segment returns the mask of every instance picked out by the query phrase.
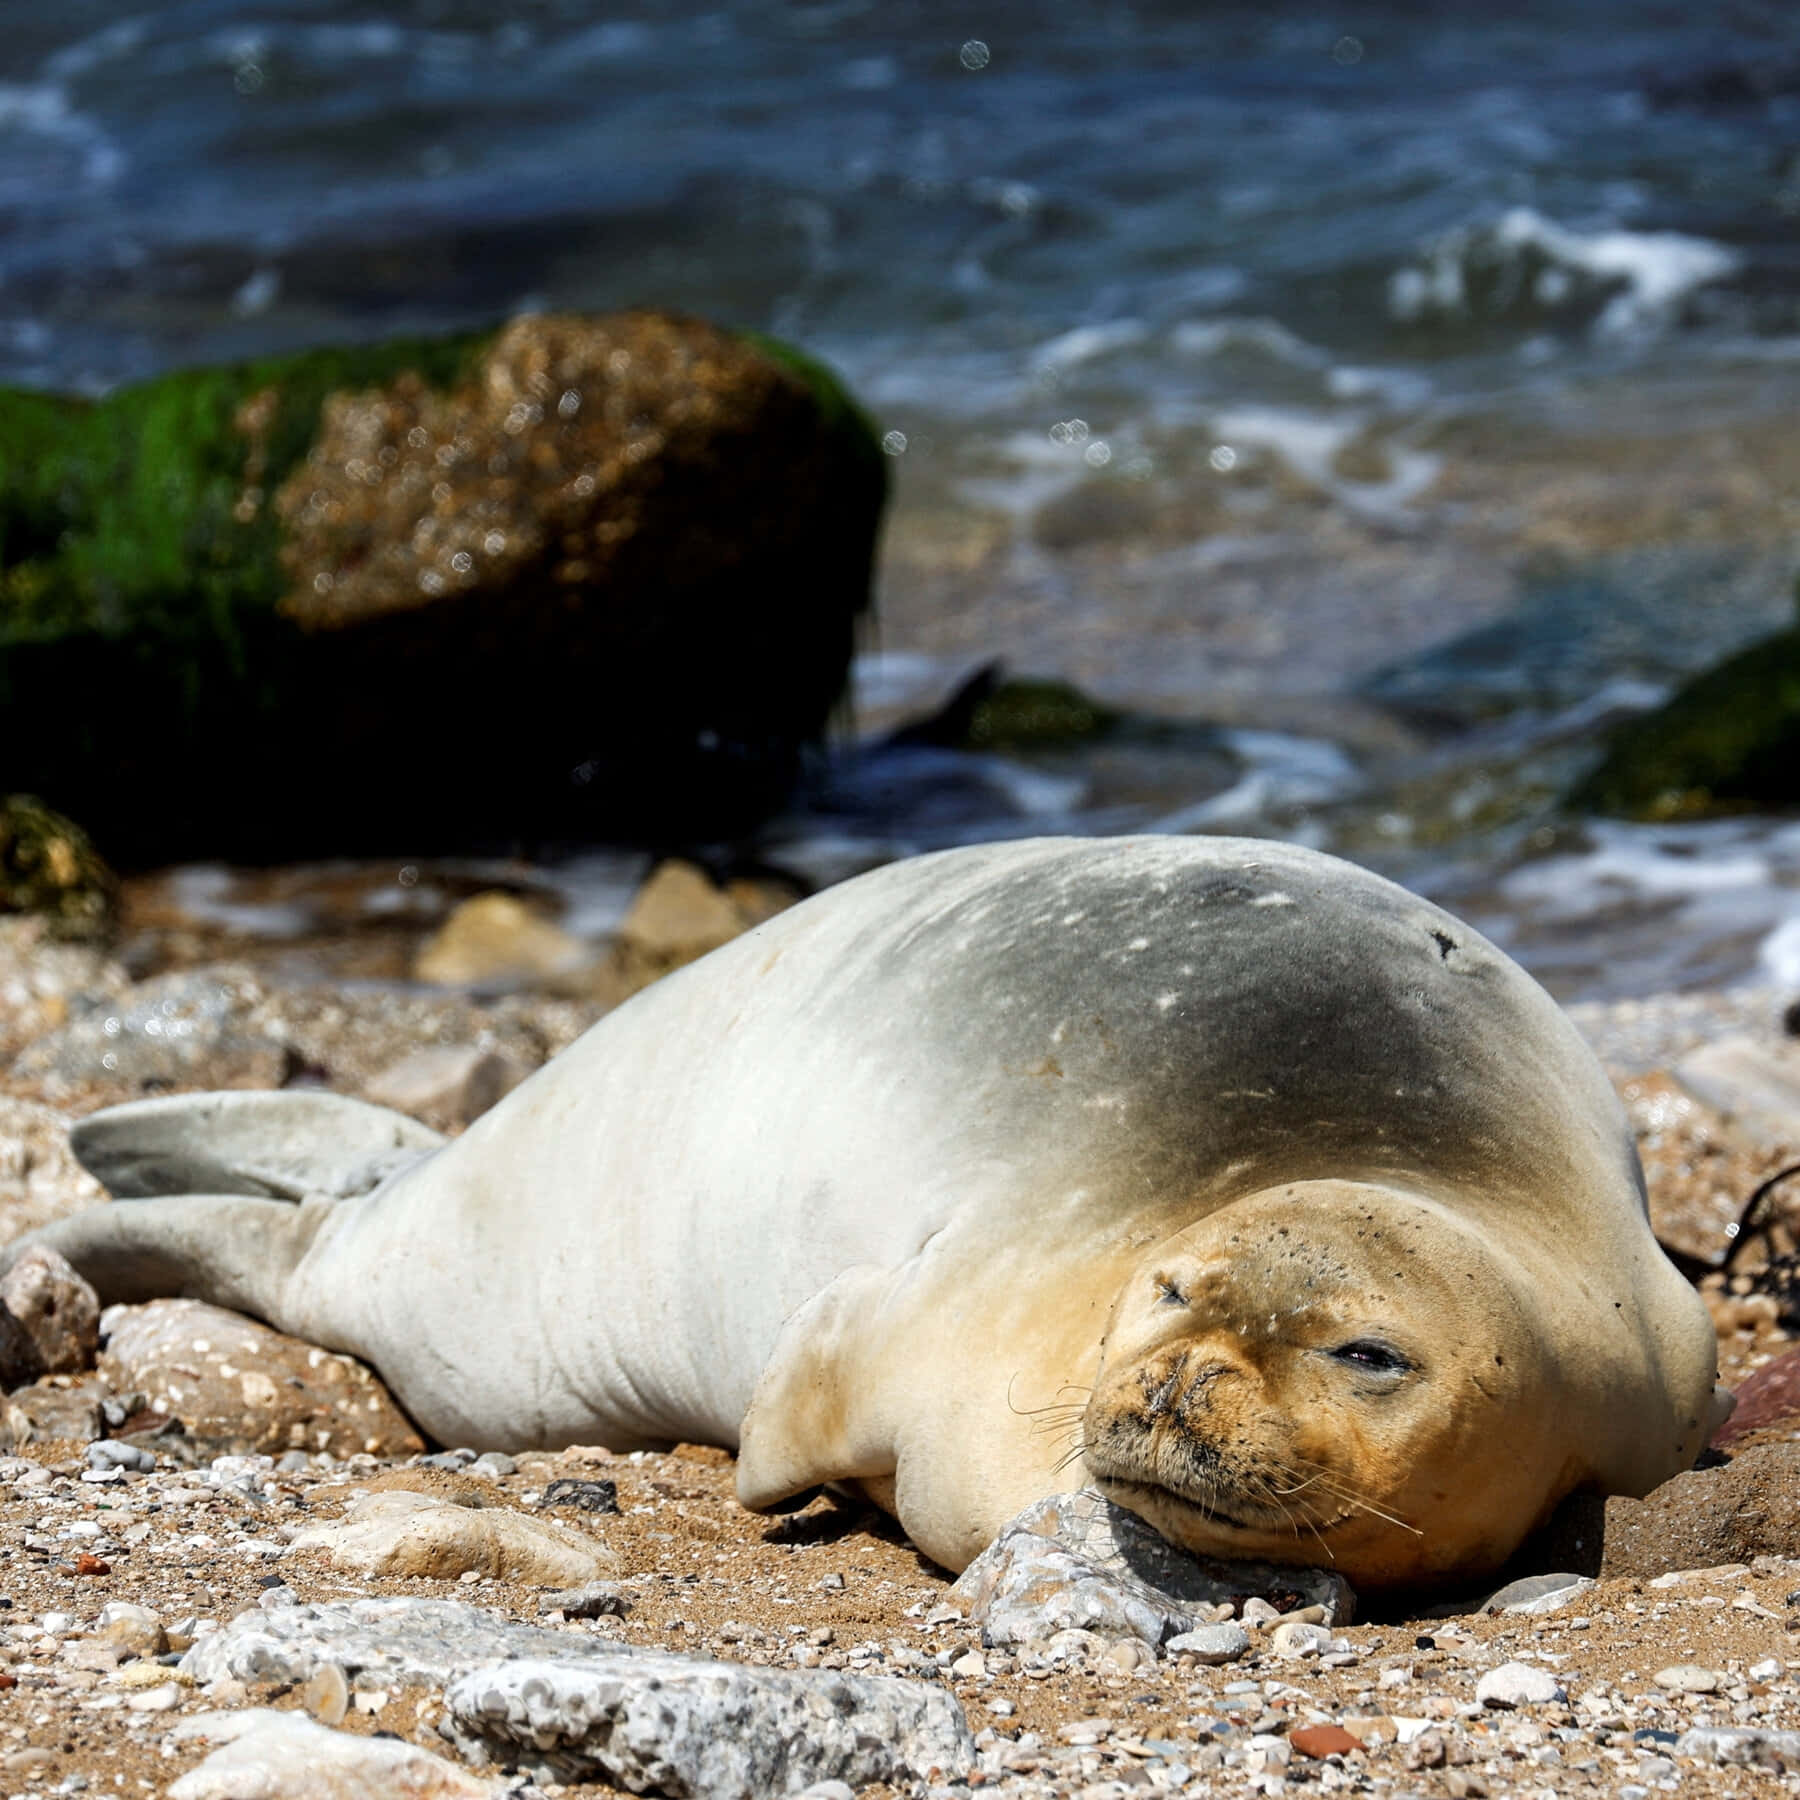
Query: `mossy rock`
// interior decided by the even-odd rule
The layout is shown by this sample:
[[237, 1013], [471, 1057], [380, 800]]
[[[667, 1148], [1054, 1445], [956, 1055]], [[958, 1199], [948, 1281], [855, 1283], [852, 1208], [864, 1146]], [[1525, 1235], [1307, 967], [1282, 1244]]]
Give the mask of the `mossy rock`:
[[101, 939], [110, 935], [116, 916], [118, 882], [82, 828], [29, 795], [0, 796], [0, 913], [31, 914], [45, 919], [53, 936], [74, 939]]
[[92, 403], [0, 389], [0, 788], [27, 788], [84, 820], [122, 861], [448, 847], [545, 837], [705, 835], [742, 826], [781, 798], [801, 746], [820, 735], [842, 690], [869, 583], [886, 466], [871, 426], [830, 373], [792, 349], [665, 314], [524, 318], [488, 334], [330, 350], [167, 376]]
[[889, 742], [966, 750], [1013, 752], [1059, 749], [1107, 736], [1121, 724], [1124, 716], [1094, 700], [1069, 683], [1055, 679], [1007, 677], [999, 661], [986, 664], [969, 677], [935, 713], [893, 732]]
[[1571, 804], [1584, 810], [1654, 821], [1800, 805], [1800, 626], [1758, 642], [1690, 682], [1661, 707], [1626, 723], [1614, 732], [1602, 762], [1570, 795]]

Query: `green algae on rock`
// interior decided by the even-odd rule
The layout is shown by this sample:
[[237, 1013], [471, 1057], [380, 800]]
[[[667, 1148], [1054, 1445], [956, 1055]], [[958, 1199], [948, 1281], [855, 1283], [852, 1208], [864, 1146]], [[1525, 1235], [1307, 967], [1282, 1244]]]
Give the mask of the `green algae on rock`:
[[780, 798], [801, 745], [819, 735], [842, 688], [868, 583], [886, 473], [872, 430], [828, 372], [796, 352], [663, 314], [525, 318], [485, 335], [334, 350], [162, 377], [96, 404], [0, 391], [0, 783], [34, 789], [87, 822], [121, 860], [434, 847], [518, 838], [704, 834], [741, 825]]
[[0, 913], [23, 913], [42, 917], [51, 936], [68, 939], [95, 939], [109, 937], [116, 917], [118, 882], [82, 828], [29, 795], [0, 796]]
[[1689, 682], [1659, 708], [1625, 723], [1613, 733], [1603, 760], [1571, 793], [1571, 803], [1581, 809], [1649, 820], [1665, 820], [1800, 804], [1800, 625], [1751, 645]]

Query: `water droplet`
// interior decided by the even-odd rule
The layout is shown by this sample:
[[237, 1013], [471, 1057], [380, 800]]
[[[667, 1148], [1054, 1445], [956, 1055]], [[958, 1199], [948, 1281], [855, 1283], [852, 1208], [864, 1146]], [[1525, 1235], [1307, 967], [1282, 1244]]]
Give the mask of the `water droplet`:
[[1220, 472], [1228, 472], [1236, 466], [1238, 459], [1237, 452], [1229, 445], [1221, 444], [1215, 446], [1210, 453], [1208, 460], [1213, 469]]
[[1338, 39], [1334, 44], [1331, 51], [1332, 59], [1341, 66], [1352, 66], [1361, 61], [1364, 55], [1364, 46], [1361, 41], [1353, 36], [1346, 35]]
[[397, 873], [397, 882], [404, 887], [415, 886], [419, 878], [419, 869], [414, 865], [403, 865]]
[[580, 393], [572, 388], [563, 391], [558, 401], [557, 410], [560, 416], [565, 419], [573, 418], [579, 411], [582, 403]]
[[990, 47], [985, 41], [978, 39], [969, 39], [962, 44], [959, 51], [959, 60], [965, 69], [976, 72], [983, 70], [988, 66], [991, 59]]
[[908, 441], [905, 433], [898, 430], [889, 430], [882, 438], [881, 445], [884, 452], [889, 456], [898, 457], [906, 451]]
[[1109, 445], [1104, 440], [1096, 440], [1088, 445], [1083, 453], [1083, 460], [1088, 466], [1096, 468], [1103, 467], [1112, 460], [1112, 452]]

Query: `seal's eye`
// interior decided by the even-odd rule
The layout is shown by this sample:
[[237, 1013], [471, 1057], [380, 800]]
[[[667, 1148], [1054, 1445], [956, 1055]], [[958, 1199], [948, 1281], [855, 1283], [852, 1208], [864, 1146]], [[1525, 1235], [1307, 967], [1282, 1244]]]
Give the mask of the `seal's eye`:
[[1375, 1339], [1358, 1339], [1340, 1346], [1330, 1352], [1333, 1357], [1363, 1372], [1378, 1375], [1397, 1376], [1410, 1372], [1414, 1366], [1406, 1356], [1389, 1343]]
[[1187, 1305], [1187, 1296], [1176, 1283], [1163, 1276], [1158, 1276], [1155, 1283], [1159, 1302], [1166, 1304], [1179, 1305]]

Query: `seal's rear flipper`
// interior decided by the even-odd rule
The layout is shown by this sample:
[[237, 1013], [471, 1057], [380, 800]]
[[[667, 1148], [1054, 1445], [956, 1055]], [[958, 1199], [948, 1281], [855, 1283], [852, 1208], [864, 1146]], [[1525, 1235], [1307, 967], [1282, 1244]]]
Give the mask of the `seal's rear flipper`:
[[103, 1304], [134, 1303], [164, 1297], [193, 1297], [282, 1324], [282, 1298], [288, 1278], [321, 1226], [339, 1210], [335, 1201], [319, 1197], [300, 1204], [235, 1195], [185, 1195], [180, 1197], [91, 1206], [21, 1237], [0, 1250], [0, 1271], [33, 1245], [44, 1245], [61, 1253], [94, 1288]]
[[162, 1097], [108, 1108], [80, 1121], [71, 1129], [70, 1143], [79, 1161], [119, 1200], [171, 1195], [248, 1195], [295, 1202], [313, 1194], [343, 1199], [367, 1192], [446, 1140], [406, 1115], [319, 1089], [276, 1092], [236, 1091]]

